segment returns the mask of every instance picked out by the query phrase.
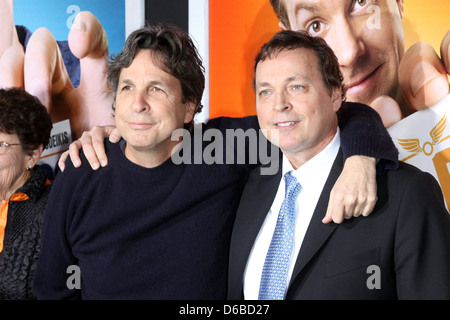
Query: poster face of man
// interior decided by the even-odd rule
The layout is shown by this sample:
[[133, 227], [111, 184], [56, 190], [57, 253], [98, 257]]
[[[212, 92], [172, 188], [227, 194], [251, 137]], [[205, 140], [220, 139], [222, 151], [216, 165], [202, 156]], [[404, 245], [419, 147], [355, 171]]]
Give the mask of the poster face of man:
[[288, 25], [280, 24], [285, 28], [296, 30], [306, 30], [310, 35], [324, 38], [338, 58], [347, 88], [347, 97], [349, 101], [361, 102], [370, 105], [378, 96], [387, 95], [398, 101], [402, 100], [398, 82], [398, 67], [405, 50], [402, 24], [403, 8], [403, 0], [370, 0], [360, 1], [338, 0], [334, 1], [318, 0], [282, 0], [288, 19]]
[[[445, 59], [445, 55], [440, 54], [440, 47], [446, 34], [450, 28], [448, 17], [450, 2], [431, 0], [426, 3], [420, 0], [397, 1], [393, 0], [367, 0], [363, 1], [349, 0], [324, 1], [319, 0], [277, 0], [288, 4], [295, 9], [295, 3], [315, 4], [329, 16], [321, 16], [315, 11], [316, 16], [310, 17], [317, 22], [313, 26], [309, 20], [309, 28], [326, 38], [337, 29], [346, 27], [342, 36], [336, 31], [334, 36], [328, 40], [336, 51], [360, 44], [356, 52], [359, 58], [354, 65], [353, 74], [361, 74], [369, 69], [361, 66], [362, 60], [373, 63], [372, 69], [389, 55], [390, 73], [388, 77], [393, 79], [398, 67], [399, 60], [404, 61], [413, 45], [420, 42], [429, 44], [436, 57]], [[244, 1], [230, 0], [226, 2], [209, 1], [209, 59], [210, 115], [214, 117], [222, 115], [243, 116], [255, 113], [253, 92], [248, 79], [252, 77], [252, 61], [262, 44], [268, 41], [273, 34], [280, 30], [279, 19], [271, 4], [272, 0], [250, 0]], [[373, 91], [390, 95], [401, 104], [401, 112], [389, 119], [390, 125], [413, 112], [424, 108], [423, 103], [410, 103], [396, 97], [401, 94], [395, 79], [391, 80], [383, 76], [381, 82]], [[338, 40], [346, 36], [345, 32], [360, 41]], [[405, 68], [411, 73], [414, 69], [409, 62]], [[427, 108], [442, 99], [442, 94], [437, 101], [425, 104]], [[344, 72], [347, 78], [352, 75], [348, 67]], [[347, 60], [352, 54], [352, 50], [347, 50]], [[301, 29], [292, 25], [284, 27], [292, 29]], [[371, 96], [366, 96], [365, 100], [371, 100]], [[419, 70], [416, 74], [426, 75]], [[320, 3], [325, 3], [325, 7], [321, 8]], [[416, 50], [412, 56], [418, 56]], [[406, 81], [412, 77], [406, 75]], [[361, 100], [363, 95], [357, 94]], [[415, 95], [416, 100], [421, 96]]]

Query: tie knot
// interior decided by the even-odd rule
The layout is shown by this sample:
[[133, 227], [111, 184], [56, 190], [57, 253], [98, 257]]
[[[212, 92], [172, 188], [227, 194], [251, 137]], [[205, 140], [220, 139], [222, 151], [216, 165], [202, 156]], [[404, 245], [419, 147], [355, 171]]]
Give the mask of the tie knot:
[[301, 186], [299, 182], [297, 180], [295, 176], [293, 176], [291, 170], [284, 175], [285, 183], [285, 189], [286, 195], [288, 195], [291, 197], [296, 197], [298, 194], [301, 188]]

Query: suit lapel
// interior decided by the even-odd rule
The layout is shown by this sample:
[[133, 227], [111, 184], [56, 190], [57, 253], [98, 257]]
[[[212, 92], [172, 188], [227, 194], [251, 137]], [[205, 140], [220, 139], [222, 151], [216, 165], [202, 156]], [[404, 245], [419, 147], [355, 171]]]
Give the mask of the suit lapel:
[[332, 222], [328, 224], [321, 223], [324, 217], [327, 209], [330, 192], [342, 170], [343, 165], [342, 156], [342, 152], [340, 151], [337, 156], [324, 187], [312, 217], [300, 249], [294, 268], [288, 292], [286, 298], [289, 298], [289, 292], [292, 287], [296, 287], [296, 285], [301, 279], [301, 273], [304, 268], [335, 230], [338, 225]]

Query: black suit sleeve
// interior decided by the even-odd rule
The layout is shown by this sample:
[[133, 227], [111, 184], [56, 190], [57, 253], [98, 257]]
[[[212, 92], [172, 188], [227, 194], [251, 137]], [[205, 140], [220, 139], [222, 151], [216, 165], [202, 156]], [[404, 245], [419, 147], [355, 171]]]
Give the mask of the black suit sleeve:
[[440, 188], [437, 182], [430, 174], [421, 172], [415, 175], [411, 180], [407, 181], [398, 210], [394, 254], [397, 291], [399, 299], [450, 299], [450, 216], [446, 209]]
[[341, 130], [341, 145], [343, 152], [344, 160], [349, 157], [355, 155], [361, 155], [368, 156], [382, 160], [384, 164], [384, 169], [396, 169], [398, 166], [398, 151], [394, 144], [390, 135], [384, 126], [380, 117], [377, 112], [370, 107], [362, 104], [345, 102], [343, 108], [339, 114], [339, 126]]

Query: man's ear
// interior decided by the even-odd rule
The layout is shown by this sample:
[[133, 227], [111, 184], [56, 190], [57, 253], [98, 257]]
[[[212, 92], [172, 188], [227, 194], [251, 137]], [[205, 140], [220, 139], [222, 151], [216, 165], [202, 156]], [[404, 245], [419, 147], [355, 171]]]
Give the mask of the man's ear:
[[333, 87], [331, 99], [332, 97], [333, 108], [334, 112], [337, 112], [340, 108], [342, 104], [342, 89], [340, 88], [334, 88]]
[[189, 123], [193, 120], [195, 113], [195, 111], [196, 103], [192, 102], [188, 102], [186, 103], [185, 104], [186, 108], [185, 115], [184, 123]]
[[288, 28], [286, 28], [286, 27], [280, 20], [279, 25], [279, 27], [283, 30], [288, 30]]

